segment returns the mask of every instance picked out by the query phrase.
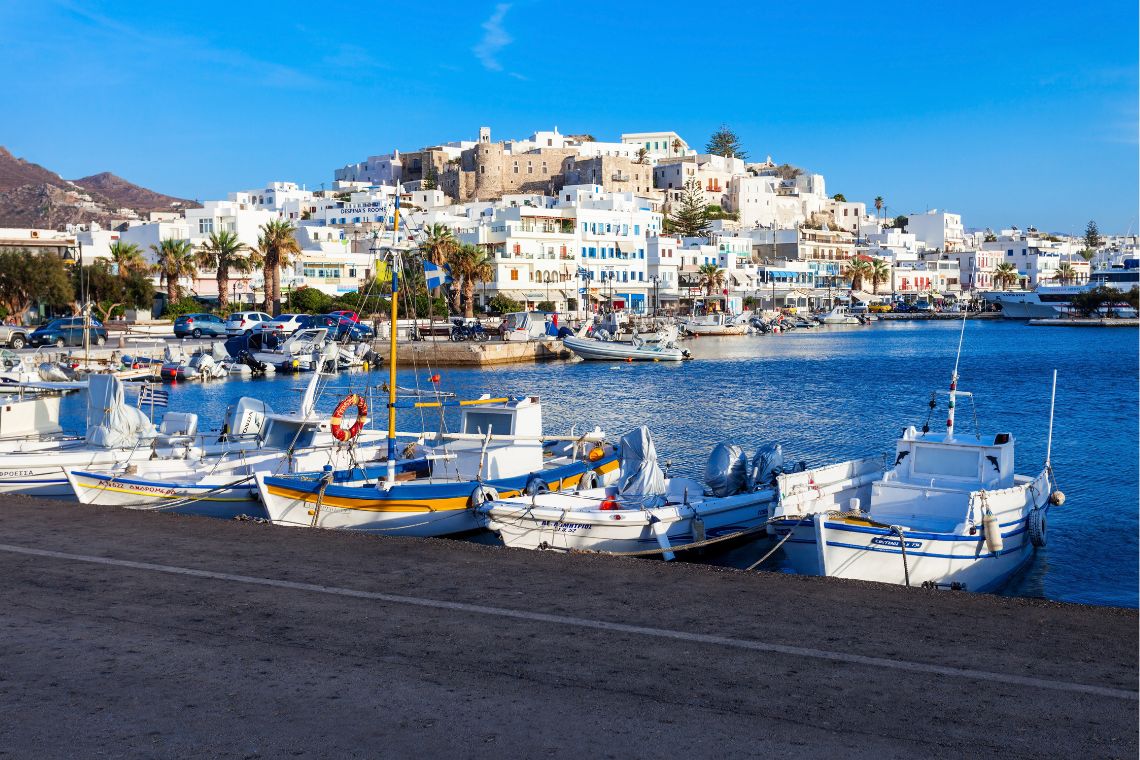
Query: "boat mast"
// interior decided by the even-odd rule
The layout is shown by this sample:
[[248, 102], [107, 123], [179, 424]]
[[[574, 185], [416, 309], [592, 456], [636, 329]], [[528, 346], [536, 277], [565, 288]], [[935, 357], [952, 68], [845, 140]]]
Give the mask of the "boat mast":
[[963, 342], [966, 322], [966, 314], [964, 311], [959, 341], [949, 392], [948, 413], [946, 425], [947, 429], [946, 436], [946, 441], [952, 441], [954, 436], [954, 427], [957, 385], [959, 377], [958, 370]]
[[391, 268], [390, 350], [389, 377], [387, 461], [387, 471], [386, 486], [390, 488], [396, 481], [396, 412], [397, 390], [396, 375], [397, 343], [398, 288], [400, 261], [399, 251], [397, 247], [400, 209], [400, 185], [396, 185]]

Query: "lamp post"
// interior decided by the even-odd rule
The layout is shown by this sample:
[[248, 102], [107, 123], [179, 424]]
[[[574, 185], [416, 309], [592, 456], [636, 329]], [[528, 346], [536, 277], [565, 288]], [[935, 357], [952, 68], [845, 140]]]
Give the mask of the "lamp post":
[[609, 282], [607, 304], [609, 313], [613, 314], [613, 284], [615, 272], [613, 265], [606, 265], [604, 273], [604, 280]]
[[657, 273], [650, 276], [650, 281], [652, 282], [653, 294], [652, 315], [653, 319], [657, 317], [659, 306], [659, 301], [658, 290], [660, 277]]

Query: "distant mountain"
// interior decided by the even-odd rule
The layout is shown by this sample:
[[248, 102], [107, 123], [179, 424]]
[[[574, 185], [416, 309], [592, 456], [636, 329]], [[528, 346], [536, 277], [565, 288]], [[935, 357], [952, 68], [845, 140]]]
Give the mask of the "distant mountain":
[[129, 218], [143, 218], [151, 211], [174, 211], [197, 206], [194, 202], [162, 194], [134, 184], [107, 171], [71, 182], [39, 165], [14, 156], [0, 145], [0, 227], [29, 227], [59, 230], [68, 224], [100, 223], [105, 226]]
[[107, 198], [120, 206], [141, 212], [148, 211], [168, 211], [197, 206], [194, 202], [159, 193], [132, 183], [109, 172], [103, 172], [72, 181], [77, 185], [91, 192]]

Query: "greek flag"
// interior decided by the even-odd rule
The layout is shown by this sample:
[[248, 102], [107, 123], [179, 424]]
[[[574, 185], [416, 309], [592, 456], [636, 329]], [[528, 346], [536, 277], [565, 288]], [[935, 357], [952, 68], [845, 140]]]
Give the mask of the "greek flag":
[[426, 260], [424, 261], [425, 283], [427, 288], [431, 289], [440, 287], [452, 281], [449, 267], [446, 265], [440, 266]]
[[147, 404], [154, 406], [160, 406], [164, 407], [168, 406], [169, 392], [164, 390], [157, 390], [148, 385], [144, 385], [140, 390], [139, 401], [140, 405]]

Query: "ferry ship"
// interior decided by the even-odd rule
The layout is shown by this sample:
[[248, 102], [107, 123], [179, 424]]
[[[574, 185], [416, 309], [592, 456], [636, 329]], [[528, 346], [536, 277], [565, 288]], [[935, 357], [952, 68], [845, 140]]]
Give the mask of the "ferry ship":
[[[1000, 305], [1004, 318], [1023, 319], [1056, 318], [1066, 316], [1072, 312], [1071, 301], [1074, 296], [1099, 286], [1108, 286], [1124, 292], [1140, 287], [1140, 259], [1125, 259], [1123, 265], [1093, 272], [1088, 283], [1084, 285], [1040, 285], [1033, 291], [993, 291], [982, 294], [985, 301]], [[1137, 317], [1136, 311], [1129, 306], [1122, 304], [1114, 308], [1114, 312], [1120, 317]]]

